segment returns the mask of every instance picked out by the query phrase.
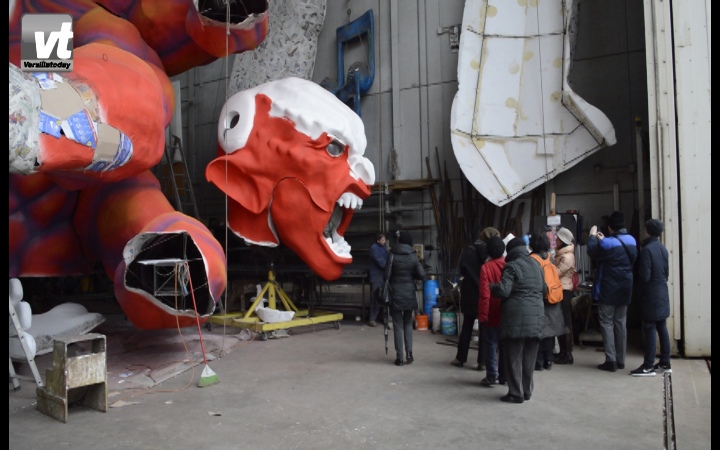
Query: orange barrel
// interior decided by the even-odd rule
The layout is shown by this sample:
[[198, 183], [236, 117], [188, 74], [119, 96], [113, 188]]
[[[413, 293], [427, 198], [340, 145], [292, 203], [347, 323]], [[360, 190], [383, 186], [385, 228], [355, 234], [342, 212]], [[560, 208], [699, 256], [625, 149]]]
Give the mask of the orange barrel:
[[422, 315], [416, 315], [415, 320], [416, 318], [416, 330], [421, 330], [419, 331], [428, 330], [428, 316], [424, 314], [420, 314]]

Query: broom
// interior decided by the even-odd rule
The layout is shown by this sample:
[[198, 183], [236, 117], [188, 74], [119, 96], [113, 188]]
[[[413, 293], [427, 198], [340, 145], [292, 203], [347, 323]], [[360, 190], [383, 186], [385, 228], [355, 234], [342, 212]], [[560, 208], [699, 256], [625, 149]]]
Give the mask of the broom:
[[190, 286], [190, 290], [194, 308], [199, 335], [204, 364], [204, 368], [201, 374], [198, 386], [200, 387], [204, 387], [216, 384], [220, 381], [218, 376], [208, 365], [202, 334], [201, 327], [192, 285], [191, 277], [189, 277], [189, 268], [187, 262], [184, 264], [188, 274], [188, 279]]

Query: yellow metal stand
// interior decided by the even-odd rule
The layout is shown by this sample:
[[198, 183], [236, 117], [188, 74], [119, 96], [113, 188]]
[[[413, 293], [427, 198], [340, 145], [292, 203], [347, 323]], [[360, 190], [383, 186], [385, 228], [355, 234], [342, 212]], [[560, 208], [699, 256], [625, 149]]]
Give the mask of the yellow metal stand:
[[[253, 330], [259, 333], [262, 341], [267, 339], [267, 332], [301, 326], [323, 323], [334, 322], [335, 329], [339, 329], [339, 322], [344, 317], [342, 313], [315, 310], [311, 313], [307, 310], [299, 310], [277, 282], [271, 265], [268, 275], [268, 280], [249, 309], [243, 312], [212, 315], [208, 320], [208, 328], [213, 324], [217, 324]], [[295, 311], [292, 320], [268, 323], [262, 322], [255, 312], [258, 305], [263, 299], [266, 293], [268, 298], [268, 308], [277, 309], [277, 298], [279, 298], [286, 311]]]

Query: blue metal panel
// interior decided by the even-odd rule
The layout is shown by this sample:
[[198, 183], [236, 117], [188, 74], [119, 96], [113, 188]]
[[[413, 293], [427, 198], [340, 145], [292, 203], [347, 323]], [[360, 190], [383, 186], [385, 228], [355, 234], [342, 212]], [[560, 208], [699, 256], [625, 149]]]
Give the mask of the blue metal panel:
[[[374, 49], [374, 17], [372, 9], [368, 11], [355, 20], [343, 26], [337, 28], [337, 55], [338, 67], [337, 71], [338, 87], [330, 91], [345, 103], [352, 106], [356, 113], [360, 115], [360, 97], [367, 93], [373, 83], [375, 72]], [[360, 62], [353, 63], [347, 71], [347, 80], [345, 77], [344, 56], [346, 45], [356, 40], [367, 46], [367, 64]]]

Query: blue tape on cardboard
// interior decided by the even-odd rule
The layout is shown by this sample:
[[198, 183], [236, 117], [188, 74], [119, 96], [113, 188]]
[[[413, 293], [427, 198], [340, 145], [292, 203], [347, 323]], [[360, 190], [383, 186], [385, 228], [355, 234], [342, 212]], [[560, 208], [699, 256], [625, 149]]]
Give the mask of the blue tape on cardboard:
[[132, 143], [128, 136], [121, 132], [119, 149], [111, 166], [106, 169], [111, 170], [122, 166], [128, 162], [132, 157], [133, 152], [133, 148]]
[[92, 121], [89, 115], [85, 110], [81, 110], [69, 117], [64, 121], [62, 123], [62, 129], [66, 136], [70, 139], [94, 149], [97, 144], [97, 136], [94, 123]]
[[48, 114], [43, 111], [40, 111], [40, 114], [38, 126], [40, 131], [47, 134], [54, 136], [52, 137], [61, 138], [62, 132], [59, 119]]

